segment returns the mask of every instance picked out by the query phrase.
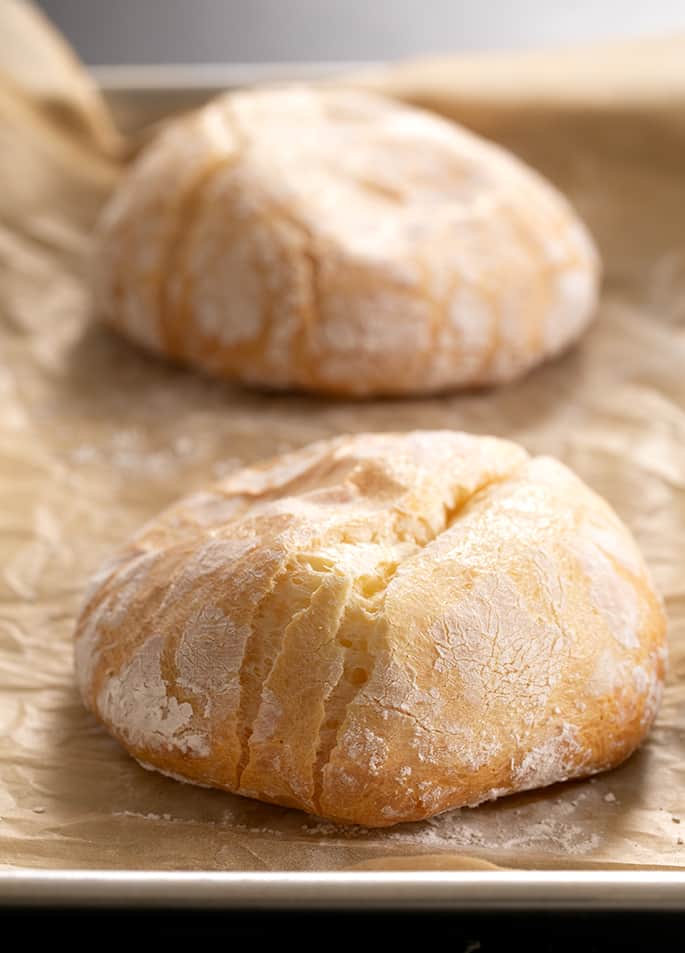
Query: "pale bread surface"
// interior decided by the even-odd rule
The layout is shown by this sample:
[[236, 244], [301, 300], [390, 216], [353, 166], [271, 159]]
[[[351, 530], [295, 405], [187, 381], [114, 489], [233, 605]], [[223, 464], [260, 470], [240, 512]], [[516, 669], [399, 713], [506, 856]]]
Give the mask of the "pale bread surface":
[[607, 504], [557, 460], [530, 457], [513, 442], [447, 431], [420, 431], [404, 434], [363, 434], [322, 441], [257, 467], [249, 468], [181, 501], [150, 522], [93, 582], [77, 627], [76, 670], [84, 702], [140, 763], [178, 778], [290, 806], [342, 821], [370, 826], [391, 825], [612, 767], [626, 758], [647, 734], [658, 707], [665, 666], [665, 622], [662, 607], [632, 536]]
[[598, 295], [599, 259], [589, 234], [565, 199], [548, 183], [506, 151], [433, 114], [363, 91], [295, 86], [225, 94], [191, 116], [172, 122], [138, 159], [102, 215], [94, 280], [99, 312], [109, 322], [147, 348], [225, 378], [262, 386], [357, 396], [429, 393], [509, 381], [565, 348], [581, 334], [593, 316]]

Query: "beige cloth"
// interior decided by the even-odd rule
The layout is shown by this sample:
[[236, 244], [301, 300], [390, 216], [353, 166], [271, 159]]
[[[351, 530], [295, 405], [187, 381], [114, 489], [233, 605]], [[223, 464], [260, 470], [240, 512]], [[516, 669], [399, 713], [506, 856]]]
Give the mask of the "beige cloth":
[[[363, 404], [261, 395], [230, 388], [146, 357], [90, 320], [84, 276], [94, 215], [119, 174], [117, 138], [95, 91], [56, 38], [27, 6], [5, 0], [0, 45], [0, 503], [0, 866], [226, 870], [579, 868], [685, 865], [685, 688], [677, 679], [685, 670], [685, 108], [685, 41], [586, 53], [407, 65], [356, 80], [440, 109], [512, 147], [567, 191], [597, 235], [605, 257], [606, 280], [599, 320], [580, 345], [564, 358], [499, 391], [434, 399]], [[246, 462], [338, 432], [418, 427], [460, 428], [512, 437], [533, 451], [556, 454], [611, 501], [636, 534], [669, 608], [672, 664], [664, 705], [649, 743], [622, 768], [594, 780], [557, 786], [383, 832], [348, 831], [295, 812], [173, 782], [140, 769], [82, 710], [73, 682], [71, 637], [79, 600], [88, 577], [126, 536], [170, 500]], [[41, 60], [41, 74], [26, 70], [28, 56]]]

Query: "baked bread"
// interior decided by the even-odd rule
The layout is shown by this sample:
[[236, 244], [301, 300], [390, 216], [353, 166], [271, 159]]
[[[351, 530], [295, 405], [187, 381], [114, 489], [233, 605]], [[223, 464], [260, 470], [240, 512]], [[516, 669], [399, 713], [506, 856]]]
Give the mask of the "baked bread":
[[491, 384], [513, 379], [578, 338], [593, 314], [598, 292], [598, 256], [585, 228], [560, 194], [512, 155], [437, 116], [361, 91], [297, 86], [231, 93], [170, 126], [141, 154], [102, 216], [95, 282], [99, 311], [105, 319], [147, 348], [225, 378], [273, 388], [293, 388], [343, 395], [425, 394], [460, 387]]
[[450, 432], [416, 432], [404, 434], [366, 434], [329, 439], [234, 475], [175, 504], [150, 523], [93, 582], [76, 632], [76, 670], [84, 703], [143, 766], [180, 778], [368, 827], [420, 819], [454, 808], [610, 768], [625, 759], [645, 737], [658, 706], [665, 664], [664, 614], [634, 540], [610, 508], [563, 465], [502, 440]]

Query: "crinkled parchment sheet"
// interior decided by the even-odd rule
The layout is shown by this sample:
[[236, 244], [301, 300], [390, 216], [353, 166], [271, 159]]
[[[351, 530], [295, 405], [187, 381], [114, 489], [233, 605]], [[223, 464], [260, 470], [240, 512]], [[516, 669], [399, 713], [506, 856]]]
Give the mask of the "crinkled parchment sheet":
[[[83, 276], [94, 215], [120, 173], [122, 149], [96, 92], [30, 8], [5, 0], [0, 27], [0, 548], [0, 867], [216, 870], [444, 869], [506, 867], [685, 866], [685, 687], [678, 680], [685, 667], [685, 206], [685, 41], [564, 55], [408, 64], [356, 80], [448, 113], [521, 154], [569, 194], [598, 237], [607, 270], [598, 322], [574, 351], [516, 384], [491, 392], [434, 399], [360, 404], [251, 393], [224, 386], [146, 357], [91, 321]], [[556, 454], [608, 499], [634, 530], [665, 598], [670, 621], [671, 669], [664, 704], [649, 742], [621, 768], [593, 780], [566, 784], [381, 832], [339, 828], [303, 814], [180, 784], [140, 769], [80, 706], [72, 673], [72, 629], [88, 575], [142, 522], [179, 495], [251, 461], [342, 431], [447, 427], [512, 437], [532, 451]]]

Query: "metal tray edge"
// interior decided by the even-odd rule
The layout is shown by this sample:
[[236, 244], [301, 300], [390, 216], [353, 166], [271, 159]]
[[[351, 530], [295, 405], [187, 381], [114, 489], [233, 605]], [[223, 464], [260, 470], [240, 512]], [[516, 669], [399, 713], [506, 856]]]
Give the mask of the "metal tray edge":
[[177, 90], [188, 93], [196, 90], [232, 88], [264, 82], [307, 82], [379, 67], [387, 64], [377, 61], [332, 61], [320, 62], [305, 62], [217, 63], [138, 65], [105, 65], [89, 66], [89, 72], [98, 86], [110, 92], [127, 93], [134, 89], [149, 92], [168, 92]]
[[685, 872], [574, 872], [556, 871], [465, 872], [206, 873], [196, 872], [80, 870], [40, 871], [19, 869], [0, 871], [0, 907], [29, 905], [156, 908], [169, 907], [216, 909], [322, 909], [465, 910], [572, 910], [597, 911], [620, 910], [661, 911], [685, 910]]

